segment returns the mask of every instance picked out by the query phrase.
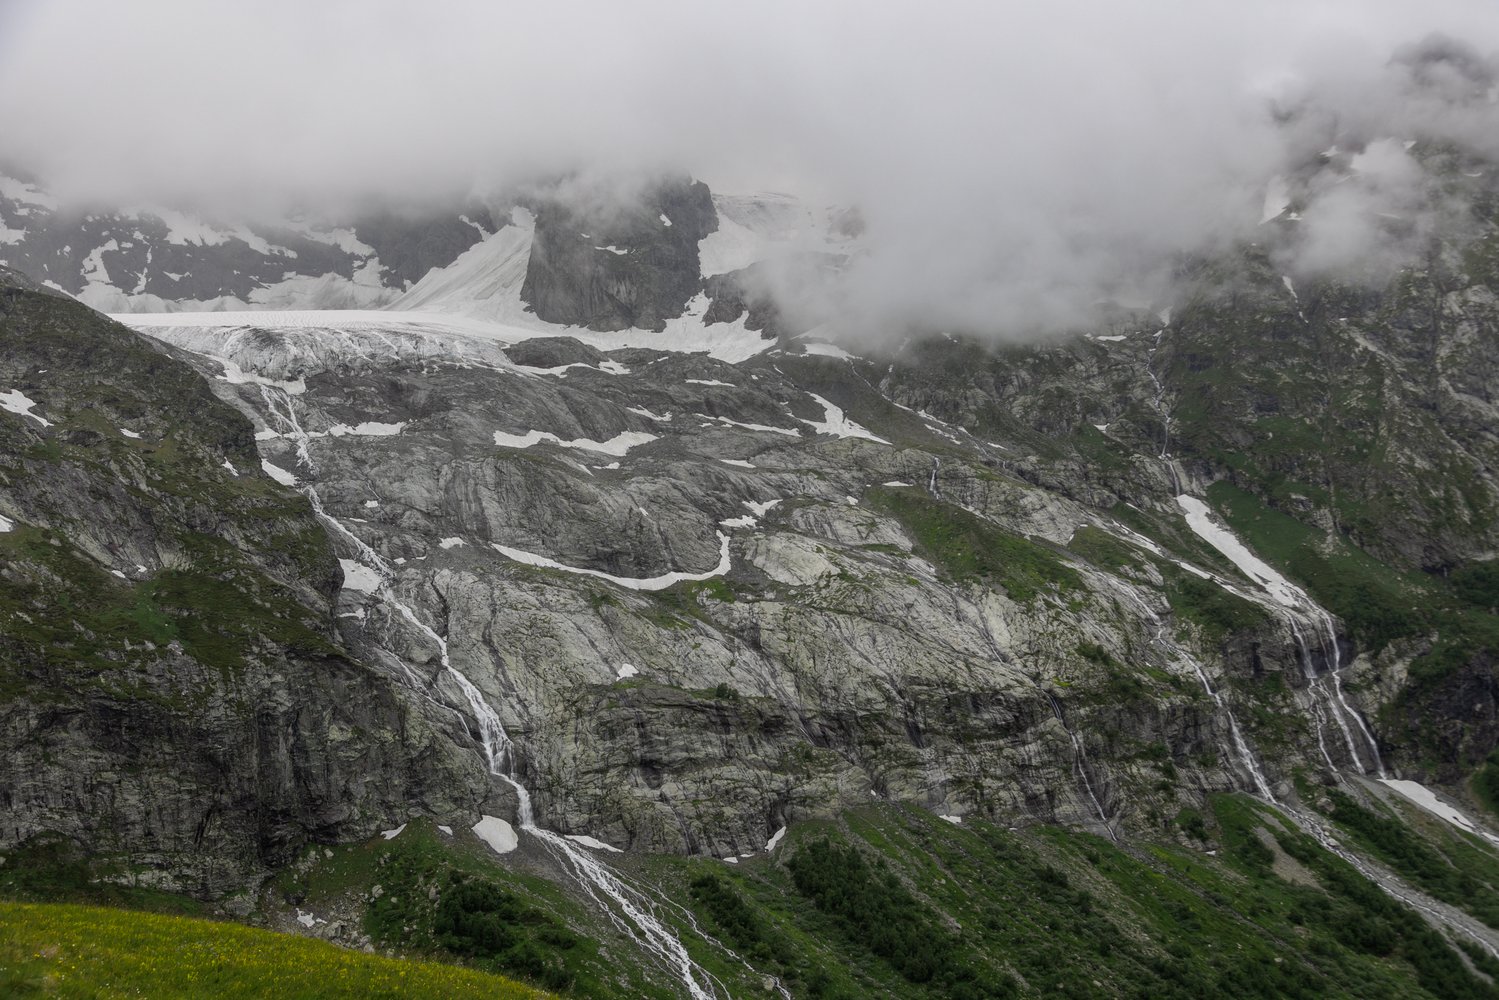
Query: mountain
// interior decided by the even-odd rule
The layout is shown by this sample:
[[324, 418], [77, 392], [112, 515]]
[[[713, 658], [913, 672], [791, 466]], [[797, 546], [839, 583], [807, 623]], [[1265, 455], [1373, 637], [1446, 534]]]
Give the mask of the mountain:
[[[661, 178], [609, 201], [568, 189], [495, 200], [466, 234], [441, 221], [351, 230], [361, 244], [296, 273], [331, 289], [375, 268], [362, 310], [201, 309], [271, 301], [294, 281], [232, 263], [303, 248], [246, 226], [178, 244], [140, 212], [68, 219], [35, 185], [5, 188], [8, 261], [0, 297], [0, 502], [5, 659], [0, 890], [40, 896], [165, 889], [253, 921], [351, 944], [461, 958], [582, 996], [989, 996], [1070, 991], [1101, 995], [1491, 995], [1499, 956], [1496, 748], [1495, 400], [1499, 386], [1492, 179], [1417, 147], [1473, 207], [1412, 263], [1375, 282], [1288, 277], [1278, 248], [1298, 238], [1291, 201], [1269, 216], [1260, 242], [1182, 263], [1174, 301], [1063, 337], [1007, 347], [931, 330], [900, 343], [826, 339], [775, 294], [786, 271], [827, 282], [864, 247], [857, 216], [773, 195], [723, 197], [690, 178]], [[111, 307], [159, 293], [117, 254], [192, 253], [195, 282], [161, 311], [102, 316], [50, 287]]]

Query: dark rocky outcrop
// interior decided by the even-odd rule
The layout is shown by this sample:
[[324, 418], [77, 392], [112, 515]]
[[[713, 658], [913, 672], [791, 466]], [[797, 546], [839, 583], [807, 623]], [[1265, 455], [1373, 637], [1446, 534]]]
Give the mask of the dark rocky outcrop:
[[606, 331], [633, 327], [660, 330], [668, 319], [680, 316], [688, 303], [701, 289], [697, 242], [717, 229], [717, 217], [707, 185], [681, 177], [645, 184], [637, 190], [549, 198], [537, 204], [535, 237], [521, 296], [542, 321]]

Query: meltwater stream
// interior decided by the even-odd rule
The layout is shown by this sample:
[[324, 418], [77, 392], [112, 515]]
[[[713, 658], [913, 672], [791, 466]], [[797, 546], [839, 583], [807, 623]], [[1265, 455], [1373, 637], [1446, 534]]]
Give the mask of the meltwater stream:
[[[644, 893], [626, 884], [615, 872], [581, 846], [536, 824], [529, 792], [514, 776], [514, 747], [499, 718], [472, 681], [451, 664], [447, 641], [426, 623], [393, 591], [394, 570], [382, 556], [325, 510], [316, 489], [306, 479], [298, 478], [296, 486], [308, 499], [319, 519], [353, 547], [361, 562], [379, 575], [378, 598], [437, 648], [442, 667], [461, 692], [477, 726], [480, 743], [489, 773], [507, 784], [517, 795], [517, 821], [521, 829], [541, 841], [620, 931], [636, 939], [679, 978], [692, 1000], [717, 1000], [730, 995], [722, 982], [691, 958], [680, 938], [656, 914], [656, 906]], [[294, 400], [284, 390], [261, 387], [268, 409], [287, 437], [296, 443], [299, 462], [310, 470], [314, 467], [308, 448], [309, 438], [296, 417]], [[778, 991], [787, 995], [777, 981]]]

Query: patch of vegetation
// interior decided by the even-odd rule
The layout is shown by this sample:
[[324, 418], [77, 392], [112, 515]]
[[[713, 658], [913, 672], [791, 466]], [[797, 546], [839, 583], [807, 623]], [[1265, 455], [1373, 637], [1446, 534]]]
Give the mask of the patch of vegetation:
[[1233, 634], [1262, 627], [1269, 623], [1268, 614], [1263, 608], [1233, 593], [1214, 582], [1171, 566], [1165, 568], [1166, 595], [1174, 613], [1180, 618], [1198, 626], [1210, 641], [1221, 642]]
[[513, 1000], [545, 997], [541, 992], [483, 972], [446, 965], [393, 959], [340, 948], [329, 943], [227, 923], [75, 905], [0, 903], [0, 993], [11, 998], [146, 996], [163, 1000], [197, 1000], [208, 995], [223, 1000], [275, 997], [285, 1000], [403, 1000], [407, 998]]
[[1411, 664], [1412, 694], [1438, 683], [1484, 654], [1499, 654], [1499, 616], [1489, 610], [1496, 574], [1491, 564], [1480, 563], [1454, 571], [1450, 585], [1439, 578], [1402, 573], [1337, 537], [1329, 538], [1280, 511], [1265, 507], [1257, 497], [1222, 481], [1209, 489], [1209, 497], [1232, 526], [1263, 557], [1306, 585], [1312, 596], [1345, 622], [1353, 638], [1365, 648], [1376, 652], [1397, 639], [1434, 636], [1430, 649]]
[[760, 965], [775, 963], [783, 967], [795, 960], [787, 939], [752, 906], [747, 903], [743, 895], [730, 883], [715, 873], [702, 873], [691, 880], [690, 887], [693, 900], [706, 912], [724, 940], [753, 964]]
[[896, 518], [914, 541], [918, 552], [956, 581], [988, 581], [998, 584], [1014, 601], [1026, 603], [1048, 590], [1065, 591], [1083, 589], [1080, 575], [1049, 548], [1003, 530], [994, 523], [915, 490], [879, 487], [869, 490], [864, 497], [870, 505]]
[[44, 833], [33, 837], [15, 848], [6, 851], [0, 862], [0, 898], [22, 901], [84, 903], [190, 916], [204, 914], [207, 910], [199, 900], [173, 893], [134, 886], [131, 871], [105, 857], [87, 854], [74, 842], [58, 834]]
[[[1220, 844], [1218, 857], [1174, 846], [1138, 844], [1126, 850], [1091, 835], [1049, 826], [1015, 832], [969, 815], [957, 826], [915, 809], [880, 806], [856, 811], [834, 822], [795, 825], [780, 850], [791, 852], [782, 864], [755, 861], [713, 869], [711, 894], [691, 894], [700, 918], [748, 949], [764, 941], [761, 953], [797, 996], [930, 998], [964, 996], [969, 974], [985, 995], [1204, 997], [1493, 997], [1493, 987], [1466, 969], [1460, 956], [1414, 912], [1404, 908], [1262, 804], [1241, 796], [1213, 797], [1208, 810], [1182, 809], [1176, 823], [1195, 840]], [[922, 937], [935, 960], [970, 971], [948, 983], [929, 960], [905, 958]], [[1299, 863], [1301, 879], [1290, 880], [1280, 871]]]
[[1499, 750], [1490, 753], [1485, 762], [1474, 774], [1471, 783], [1472, 790], [1480, 802], [1492, 813], [1499, 817]]
[[1085, 525], [1078, 528], [1066, 547], [1095, 566], [1112, 571], [1140, 567], [1146, 559], [1139, 550], [1106, 531], [1091, 525]]
[[623, 995], [664, 1000], [672, 994], [642, 970], [641, 958], [626, 941], [623, 956], [617, 948], [606, 951], [596, 931], [607, 935], [612, 925], [597, 926], [595, 913], [546, 880], [495, 863], [492, 851], [474, 842], [459, 842], [424, 820], [410, 822], [397, 837], [331, 849], [327, 858], [321, 850], [277, 876], [277, 890], [289, 903], [321, 913], [356, 903], [362, 910], [363, 928], [375, 945], [393, 952], [464, 963], [581, 998], [608, 1000]]
[[949, 935], [938, 931], [933, 920], [893, 876], [870, 866], [856, 849], [822, 839], [803, 845], [788, 863], [796, 888], [819, 908], [835, 917], [850, 941], [869, 948], [874, 955], [887, 961], [902, 977], [913, 983], [929, 983], [948, 960], [954, 943]]
[[[575, 977], [556, 954], [577, 947], [580, 939], [541, 910], [524, 904], [516, 895], [491, 882], [469, 876], [450, 874], [440, 894], [433, 918], [433, 934], [438, 946], [455, 955], [477, 961], [482, 967], [524, 976], [556, 991], [572, 986]], [[387, 923], [392, 915], [373, 905], [367, 921], [375, 925]], [[382, 936], [391, 936], [392, 928], [381, 928]]]
[[96, 671], [113, 671], [175, 640], [199, 662], [227, 673], [238, 668], [263, 643], [295, 655], [339, 655], [337, 648], [322, 634], [310, 611], [221, 540], [201, 535], [191, 539], [187, 566], [162, 571], [147, 581], [131, 582], [115, 578], [54, 532], [22, 525], [0, 537], [0, 551], [13, 570], [0, 582], [0, 652], [11, 651], [0, 658], [16, 665], [39, 661], [54, 669], [69, 665]]
[[1338, 790], [1329, 790], [1333, 802], [1332, 819], [1377, 856], [1437, 898], [1466, 910], [1490, 926], [1499, 928], [1499, 894], [1490, 880], [1499, 878], [1499, 859], [1485, 852], [1481, 857], [1487, 866], [1473, 865], [1473, 855], [1451, 850], [1443, 850], [1433, 842], [1419, 837], [1409, 825], [1394, 817], [1375, 814]]

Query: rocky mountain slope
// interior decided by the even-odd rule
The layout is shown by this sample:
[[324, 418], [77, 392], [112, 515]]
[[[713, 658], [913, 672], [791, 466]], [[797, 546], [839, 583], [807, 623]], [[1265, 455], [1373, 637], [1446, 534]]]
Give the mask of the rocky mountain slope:
[[0, 381], [5, 382], [0, 507], [0, 664], [3, 668], [3, 761], [0, 766], [6, 844], [63, 836], [93, 855], [152, 866], [142, 877], [162, 887], [217, 896], [253, 885], [311, 840], [367, 836], [414, 799], [438, 805], [475, 804], [483, 789], [466, 772], [447, 717], [431, 714], [341, 647], [332, 619], [340, 572], [327, 536], [305, 499], [264, 475], [249, 422], [215, 398], [187, 362], [87, 308], [7, 271], [0, 275]]
[[[893, 942], [864, 979], [815, 971], [863, 961], [866, 933], [795, 859], [858, 868], [819, 835], [895, 865], [905, 898], [871, 887], [869, 899], [937, 923], [1000, 919], [985, 904], [948, 898], [945, 877], [1083, 879], [1121, 926], [1137, 921], [1164, 864], [1194, 920], [1224, 919], [1214, 894], [1254, 884], [1270, 939], [1290, 934], [1286, 907], [1330, 935], [1343, 905], [1380, 940], [1327, 944], [1388, 990], [1487, 990], [1499, 878], [1483, 792], [1494, 742], [1494, 357], [1491, 180], [1457, 171], [1474, 211], [1423, 259], [1377, 287], [1283, 276], [1276, 241], [1296, 238], [1288, 208], [1254, 245], [1184, 267], [1178, 300], [1051, 343], [1000, 349], [941, 334], [883, 348], [810, 339], [767, 298], [769, 268], [828, 269], [859, 247], [853, 220], [775, 198], [725, 199], [686, 179], [662, 181], [622, 211], [588, 202], [509, 204], [496, 230], [421, 275], [384, 311], [127, 314], [123, 326], [7, 273], [0, 378], [6, 666], [2, 846], [24, 852], [59, 834], [155, 883], [217, 899], [236, 887], [270, 885], [247, 909], [342, 941], [480, 955], [441, 941], [426, 907], [478, 870], [557, 925], [526, 944], [554, 957], [524, 973], [592, 995], [872, 994], [977, 996], [1048, 989], [1045, 968], [1018, 958], [996, 923], [948, 956], [973, 976], [922, 974]], [[1163, 974], [1118, 966], [1099, 993], [1162, 992]], [[631, 957], [617, 969], [561, 945], [563, 929]], [[322, 848], [383, 833], [363, 854], [321, 856]], [[1009, 827], [1073, 831], [1017, 846]], [[924, 871], [909, 836], [956, 868]], [[1208, 959], [1199, 985], [1242, 974]], [[1164, 922], [1145, 948], [1172, 955]], [[750, 873], [719, 889], [705, 871]]]

